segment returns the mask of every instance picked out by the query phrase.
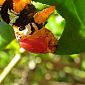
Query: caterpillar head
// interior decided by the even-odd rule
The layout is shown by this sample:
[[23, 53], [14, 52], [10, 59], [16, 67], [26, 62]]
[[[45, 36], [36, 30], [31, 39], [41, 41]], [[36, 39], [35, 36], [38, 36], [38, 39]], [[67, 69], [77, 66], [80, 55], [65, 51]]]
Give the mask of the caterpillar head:
[[19, 37], [19, 42], [20, 46], [24, 48], [25, 50], [35, 53], [44, 53], [53, 52], [51, 53], [55, 52], [57, 43], [57, 40], [52, 33], [52, 32], [43, 27], [42, 29], [38, 30], [37, 30], [32, 34], [31, 35], [27, 32], [25, 36], [24, 33], [20, 33], [24, 35], [22, 36], [23, 35], [19, 36], [20, 38]]

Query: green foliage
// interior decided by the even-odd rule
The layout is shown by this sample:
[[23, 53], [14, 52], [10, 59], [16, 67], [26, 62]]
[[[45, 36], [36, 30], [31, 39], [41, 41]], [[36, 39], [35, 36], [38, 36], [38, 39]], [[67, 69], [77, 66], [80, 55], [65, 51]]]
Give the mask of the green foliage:
[[65, 29], [60, 40], [59, 39], [59, 44], [57, 53], [62, 54], [68, 54], [79, 53], [85, 51], [85, 23], [83, 21], [85, 16], [84, 12], [85, 14], [85, 5], [82, 3], [85, 3], [85, 1], [83, 0], [78, 0], [76, 1], [72, 0], [68, 1], [70, 0], [64, 0], [64, 2], [62, 2], [62, 6], [60, 10], [59, 10], [62, 15], [65, 19], [66, 20], [66, 24]]
[[53, 14], [48, 18], [47, 23], [46, 25], [45, 25], [47, 29], [48, 29], [59, 39], [61, 36], [63, 32], [65, 24], [65, 19], [57, 13], [54, 14]]
[[4, 49], [6, 46], [7, 45], [14, 39], [14, 33], [12, 27], [4, 22], [0, 22], [0, 50]]
[[[30, 85], [37, 83], [39, 85], [50, 85], [47, 83], [52, 81], [57, 82], [67, 82], [76, 83], [80, 83], [80, 85], [82, 85], [83, 82], [85, 85], [84, 79], [85, 81], [85, 67], [83, 67], [84, 65], [84, 61], [85, 63], [84, 57], [85, 53], [76, 55], [71, 55], [71, 56], [69, 55], [65, 56], [50, 54], [52, 53], [46, 54], [40, 54], [26, 53], [22, 53], [21, 55], [22, 57], [20, 61], [18, 63], [12, 70], [2, 83], [2, 85], [13, 85], [17, 83], [18, 84], [23, 81], [28, 80], [21, 85], [26, 85], [26, 83]], [[2, 71], [2, 70], [6, 65], [9, 61], [11, 56], [8, 55], [8, 53], [5, 53], [4, 58], [2, 53], [2, 58], [1, 57], [0, 59], [0, 71]], [[6, 62], [3, 63], [2, 60], [2, 59]], [[17, 50], [15, 48], [14, 52]], [[1, 63], [2, 63], [5, 65], [2, 65]], [[13, 54], [13, 53], [11, 54], [12, 56]], [[82, 56], [82, 61], [81, 59]], [[50, 84], [53, 85], [55, 84]], [[59, 83], [58, 85], [60, 85]], [[71, 85], [73, 85], [72, 83]], [[22, 80], [23, 79], [25, 80]], [[44, 83], [46, 84], [43, 84]]]

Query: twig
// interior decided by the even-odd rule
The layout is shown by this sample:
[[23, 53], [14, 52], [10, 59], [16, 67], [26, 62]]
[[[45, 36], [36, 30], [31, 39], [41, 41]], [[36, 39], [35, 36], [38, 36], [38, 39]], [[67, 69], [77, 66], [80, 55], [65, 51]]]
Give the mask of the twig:
[[20, 60], [21, 56], [20, 54], [16, 54], [9, 64], [7, 66], [3, 71], [0, 76], [0, 85], [1, 83], [7, 75], [15, 65], [19, 60]]

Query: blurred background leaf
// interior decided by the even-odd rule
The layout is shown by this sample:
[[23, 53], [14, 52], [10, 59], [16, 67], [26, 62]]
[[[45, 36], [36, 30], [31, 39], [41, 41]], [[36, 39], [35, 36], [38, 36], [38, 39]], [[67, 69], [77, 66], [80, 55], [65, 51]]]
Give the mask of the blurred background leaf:
[[0, 22], [0, 50], [4, 49], [14, 38], [14, 32], [11, 26], [7, 24], [4, 22]]

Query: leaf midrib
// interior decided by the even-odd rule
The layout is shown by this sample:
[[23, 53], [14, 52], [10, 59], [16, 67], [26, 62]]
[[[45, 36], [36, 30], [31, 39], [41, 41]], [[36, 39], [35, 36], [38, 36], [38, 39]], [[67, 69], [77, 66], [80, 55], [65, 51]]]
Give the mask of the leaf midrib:
[[81, 19], [80, 20], [80, 16], [79, 16], [75, 5], [73, 1], [74, 0], [70, 0], [73, 2], [71, 2], [73, 6], [77, 19], [78, 19], [82, 26], [85, 26]]

